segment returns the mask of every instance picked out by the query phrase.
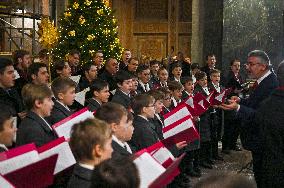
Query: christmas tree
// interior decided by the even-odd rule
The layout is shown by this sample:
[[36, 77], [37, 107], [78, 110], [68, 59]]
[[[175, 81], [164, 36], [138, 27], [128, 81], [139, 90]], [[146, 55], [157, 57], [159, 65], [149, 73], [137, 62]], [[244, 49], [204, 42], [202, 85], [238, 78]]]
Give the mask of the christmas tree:
[[56, 59], [64, 58], [65, 56], [70, 50], [75, 49], [79, 50], [81, 53], [81, 63], [85, 63], [91, 61], [92, 57], [96, 51], [101, 50], [103, 51], [105, 59], [112, 57], [118, 59], [120, 58], [122, 50], [118, 36], [117, 27], [117, 21], [113, 15], [113, 12], [109, 6], [108, 1], [104, 0], [70, 0], [68, 9], [67, 9], [59, 22], [60, 26], [59, 28], [60, 36], [58, 44], [53, 51]]

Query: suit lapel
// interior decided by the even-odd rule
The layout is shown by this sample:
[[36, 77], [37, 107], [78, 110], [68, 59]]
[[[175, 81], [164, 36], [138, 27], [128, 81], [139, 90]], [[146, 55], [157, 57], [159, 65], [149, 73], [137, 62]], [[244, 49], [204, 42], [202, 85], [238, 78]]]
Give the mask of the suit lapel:
[[41, 125], [41, 126], [44, 130], [44, 131], [48, 132], [52, 132], [52, 131], [45, 121], [35, 113], [31, 111], [29, 113], [28, 111], [27, 117], [34, 120], [35, 121], [39, 124]]
[[55, 101], [53, 109], [54, 108], [55, 108], [62, 112], [64, 115], [69, 116], [73, 114], [71, 113], [73, 112], [69, 111], [57, 101]]

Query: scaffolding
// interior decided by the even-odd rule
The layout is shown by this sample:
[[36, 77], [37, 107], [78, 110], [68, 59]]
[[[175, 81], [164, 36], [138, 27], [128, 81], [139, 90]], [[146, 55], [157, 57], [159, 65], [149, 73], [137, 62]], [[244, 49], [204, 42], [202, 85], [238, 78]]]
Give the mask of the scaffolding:
[[[36, 43], [38, 43], [36, 35], [36, 20], [40, 20], [41, 16], [42, 16], [41, 11], [41, 0], [34, 0], [30, 1], [16, 0], [2, 0], [0, 3], [0, 26], [1, 30], [0, 31], [2, 36], [1, 45], [1, 51], [10, 52], [19, 49], [30, 49], [33, 54], [36, 50]], [[27, 21], [32, 21], [32, 24], [27, 25]], [[19, 23], [16, 24], [15, 20]], [[29, 2], [29, 7], [28, 5]]]

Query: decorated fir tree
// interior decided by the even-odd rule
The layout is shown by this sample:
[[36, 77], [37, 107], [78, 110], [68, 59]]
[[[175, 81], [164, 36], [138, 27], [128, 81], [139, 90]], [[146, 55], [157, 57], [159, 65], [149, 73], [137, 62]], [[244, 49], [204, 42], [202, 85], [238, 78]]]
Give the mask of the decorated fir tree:
[[65, 56], [70, 50], [75, 49], [79, 50], [81, 53], [81, 62], [84, 63], [91, 61], [92, 57], [96, 51], [101, 50], [103, 51], [105, 59], [111, 57], [119, 59], [122, 51], [122, 47], [118, 38], [117, 25], [117, 20], [113, 17], [113, 13], [106, 0], [69, 0], [69, 6], [59, 22], [60, 26], [59, 28], [60, 36], [58, 44], [54, 49], [53, 53], [54, 53], [56, 59], [65, 57]]

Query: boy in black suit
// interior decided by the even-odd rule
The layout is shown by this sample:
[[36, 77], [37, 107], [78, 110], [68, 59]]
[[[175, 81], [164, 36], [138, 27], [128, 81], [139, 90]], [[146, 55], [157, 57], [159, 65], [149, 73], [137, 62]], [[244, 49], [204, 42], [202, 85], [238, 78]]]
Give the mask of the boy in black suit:
[[115, 93], [112, 99], [112, 103], [113, 102], [120, 104], [126, 108], [127, 110], [128, 108], [129, 110], [131, 101], [130, 94], [133, 84], [132, 77], [128, 72], [124, 71], [119, 71], [117, 74], [116, 79], [118, 88]]
[[[85, 103], [85, 106], [87, 106], [89, 110], [93, 112], [97, 110], [102, 104], [108, 102], [109, 96], [110, 96], [108, 84], [106, 81], [99, 79], [95, 79], [92, 83], [90, 87], [90, 91], [86, 94], [88, 95], [92, 95], [87, 99]], [[88, 97], [87, 95], [86, 97]]]
[[12, 146], [14, 137], [15, 137], [17, 129], [13, 124], [14, 118], [13, 120], [12, 115], [9, 110], [7, 110], [6, 106], [2, 106], [1, 105], [2, 109], [0, 109], [0, 152], [3, 152], [8, 150], [8, 148], [6, 147]]
[[52, 77], [53, 79], [57, 77], [70, 77], [72, 73], [71, 68], [68, 62], [62, 61], [64, 60], [60, 60], [56, 62], [55, 61], [54, 67], [55, 71], [53, 72], [54, 76], [53, 74]]
[[[215, 109], [214, 106], [211, 110], [211, 133], [212, 155], [213, 159], [222, 161], [223, 159], [218, 153], [218, 141], [222, 140], [221, 139], [221, 135], [223, 127], [222, 121], [223, 117], [223, 111], [220, 109]], [[221, 72], [217, 69], [212, 69], [210, 72], [210, 76], [211, 82], [208, 83], [208, 87], [211, 92], [219, 93], [225, 88], [220, 85], [220, 74]]]
[[161, 69], [160, 67], [157, 73], [158, 75], [158, 82], [157, 82], [153, 85], [153, 89], [157, 89], [163, 87], [167, 87], [168, 76], [168, 72], [166, 68], [165, 67], [161, 67]]
[[50, 115], [52, 109], [54, 104], [52, 100], [52, 93], [50, 89], [49, 89], [47, 85], [42, 85], [28, 84], [23, 87], [22, 94], [23, 100], [25, 104], [28, 111], [26, 116], [20, 124], [19, 129], [17, 133], [16, 145], [22, 145], [34, 142], [37, 147], [39, 147], [57, 138], [50, 125], [44, 118]]
[[167, 88], [169, 87], [162, 87], [158, 89], [160, 90], [159, 91], [163, 92], [165, 96], [163, 100], [163, 108], [161, 112], [160, 113], [161, 115], [165, 115], [166, 113], [170, 112], [171, 100], [171, 91]]
[[117, 157], [122, 155], [125, 156], [129, 156], [133, 153], [130, 147], [127, 142], [131, 139], [133, 132], [133, 128], [132, 124], [133, 118], [130, 112], [130, 115], [128, 119], [128, 112], [122, 105], [115, 103], [110, 102], [103, 105], [97, 110], [96, 115], [95, 113], [96, 118], [103, 120], [111, 127], [112, 131], [112, 146], [114, 151], [112, 155], [112, 157]]
[[182, 68], [181, 64], [180, 64], [176, 62], [176, 64], [175, 62], [172, 66], [172, 72], [171, 72], [173, 76], [171, 77], [170, 78], [171, 81], [174, 81], [181, 82], [181, 77], [183, 70], [182, 72]]
[[172, 97], [171, 100], [171, 104], [170, 109], [173, 109], [175, 107], [181, 102], [182, 98], [183, 86], [180, 82], [176, 81], [171, 81], [168, 83], [168, 87], [171, 92]]
[[72, 128], [70, 141], [69, 143], [72, 151], [76, 159], [77, 159], [77, 163], [74, 168], [73, 173], [68, 183], [68, 188], [83, 188], [90, 187], [91, 183], [91, 178], [94, 168], [103, 161], [111, 158], [112, 152], [113, 150], [111, 144], [112, 141], [111, 136], [111, 128], [103, 121], [95, 118], [93, 119], [88, 119], [79, 123], [75, 124]]
[[[200, 121], [200, 132], [199, 130], [200, 138], [200, 166], [211, 169], [214, 167], [212, 165], [213, 163], [211, 159], [212, 154], [211, 153], [211, 139], [210, 120], [210, 113], [211, 112], [207, 111], [200, 116], [199, 115]], [[207, 77], [205, 72], [199, 71], [201, 72], [196, 73], [195, 78], [196, 76], [196, 85], [194, 91], [195, 94], [200, 93], [204, 95], [204, 96], [208, 96], [210, 95], [209, 90], [207, 86]]]
[[193, 96], [194, 86], [193, 80], [192, 77], [183, 77], [181, 81], [182, 85], [183, 85], [184, 89], [182, 93], [182, 100], [184, 100], [191, 96]]
[[51, 115], [47, 118], [48, 122], [52, 125], [64, 119], [69, 116], [73, 113], [69, 108], [68, 106], [70, 106], [73, 104], [75, 97], [75, 91], [76, 83], [70, 79], [62, 77], [58, 77], [52, 82], [51, 87], [52, 90], [55, 98], [54, 101], [54, 106], [51, 112]]
[[137, 72], [136, 70], [139, 79], [138, 84], [137, 91], [139, 94], [147, 92], [152, 88], [152, 84], [150, 82], [151, 75], [149, 66], [145, 65], [141, 65], [137, 68]]

